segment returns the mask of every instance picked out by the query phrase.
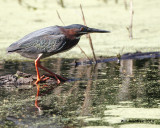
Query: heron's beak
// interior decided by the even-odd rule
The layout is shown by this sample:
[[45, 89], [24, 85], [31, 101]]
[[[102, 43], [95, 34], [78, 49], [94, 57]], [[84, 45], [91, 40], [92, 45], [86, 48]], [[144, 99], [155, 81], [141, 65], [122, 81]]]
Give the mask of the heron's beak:
[[82, 34], [95, 33], [110, 33], [110, 31], [103, 30], [92, 28], [88, 28], [84, 30], [77, 33]]
[[110, 33], [110, 31], [103, 30], [92, 28], [88, 28], [87, 31], [87, 33]]

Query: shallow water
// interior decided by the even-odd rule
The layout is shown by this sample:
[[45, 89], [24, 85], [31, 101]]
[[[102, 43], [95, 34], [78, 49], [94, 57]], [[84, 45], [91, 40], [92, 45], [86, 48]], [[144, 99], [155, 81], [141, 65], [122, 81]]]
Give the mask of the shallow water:
[[[0, 126], [27, 127], [35, 128], [54, 127], [58, 128], [65, 127], [65, 128], [72, 127], [89, 127], [106, 126], [106, 128], [129, 128], [131, 127], [156, 128], [160, 127], [160, 59], [154, 59], [156, 58], [149, 59], [133, 60], [129, 59], [118, 62], [99, 63], [96, 65], [81, 65], [77, 67], [73, 65], [75, 61], [74, 59], [60, 59], [47, 59], [42, 61], [42, 65], [61, 75], [70, 79], [71, 80], [58, 86], [56, 85], [41, 85], [39, 97], [36, 97], [36, 86], [28, 85], [18, 87], [14, 87], [0, 88]], [[27, 73], [36, 74], [34, 66], [34, 62], [30, 61], [23, 62], [11, 61], [6, 61], [0, 63], [0, 75], [15, 74], [17, 70]], [[39, 111], [35, 106], [35, 100], [40, 109]], [[45, 72], [41, 71], [41, 75]]]

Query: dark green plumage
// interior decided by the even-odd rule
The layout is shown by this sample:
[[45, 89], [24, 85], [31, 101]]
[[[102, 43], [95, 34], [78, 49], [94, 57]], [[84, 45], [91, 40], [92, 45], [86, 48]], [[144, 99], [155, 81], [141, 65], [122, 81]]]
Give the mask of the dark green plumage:
[[33, 32], [27, 35], [18, 41], [10, 45], [7, 49], [8, 52], [16, 52], [27, 58], [36, 59], [41, 53], [41, 58], [47, 57], [55, 54], [58, 53], [68, 50], [74, 46], [79, 42], [81, 35], [82, 35], [93, 32], [105, 33], [110, 31], [108, 31], [95, 29], [86, 27], [87, 26], [76, 24], [72, 24], [74, 25], [64, 26], [53, 26], [41, 29]]

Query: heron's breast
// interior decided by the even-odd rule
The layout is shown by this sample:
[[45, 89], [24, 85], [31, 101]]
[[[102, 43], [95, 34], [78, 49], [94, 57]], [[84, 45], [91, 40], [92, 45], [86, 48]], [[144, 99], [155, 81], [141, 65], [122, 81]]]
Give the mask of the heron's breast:
[[77, 40], [71, 40], [66, 42], [66, 47], [65, 45], [66, 48], [64, 49], [69, 49], [73, 47], [78, 44], [79, 40], [80, 39], [75, 39]]

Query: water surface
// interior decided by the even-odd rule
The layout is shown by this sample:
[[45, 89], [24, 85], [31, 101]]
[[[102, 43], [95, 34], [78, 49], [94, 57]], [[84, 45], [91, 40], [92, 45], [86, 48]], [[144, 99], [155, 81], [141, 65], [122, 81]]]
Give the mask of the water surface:
[[[35, 85], [23, 85], [19, 87], [13, 86], [0, 88], [0, 126], [27, 127], [35, 128], [54, 127], [58, 128], [65, 127], [89, 127], [106, 126], [106, 128], [125, 128], [140, 127], [150, 128], [148, 127], [156, 128], [160, 127], [160, 59], [151, 58], [151, 59], [131, 60], [133, 59], [121, 60], [119, 63], [116, 61], [104, 63], [99, 63], [96, 65], [81, 65], [76, 67], [72, 64], [76, 61], [73, 59], [60, 59], [47, 59], [42, 61], [42, 65], [61, 75], [70, 79], [71, 80], [58, 86], [56, 85], [41, 85], [39, 97], [36, 97], [37, 89]], [[34, 62], [30, 61], [23, 62], [13, 61], [2, 61], [0, 67], [0, 75], [15, 74], [17, 70], [27, 73], [36, 74]], [[41, 110], [40, 111], [34, 106], [37, 99], [37, 103]], [[41, 75], [45, 72], [41, 71]]]

